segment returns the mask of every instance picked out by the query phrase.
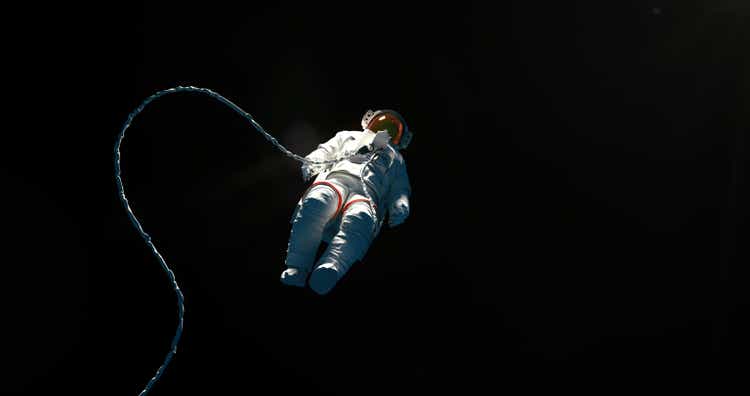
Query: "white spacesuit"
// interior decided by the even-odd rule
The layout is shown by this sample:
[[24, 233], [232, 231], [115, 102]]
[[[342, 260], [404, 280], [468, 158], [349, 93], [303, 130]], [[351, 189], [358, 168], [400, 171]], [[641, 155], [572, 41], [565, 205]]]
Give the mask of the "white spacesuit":
[[[282, 284], [303, 287], [309, 282], [309, 287], [319, 294], [327, 294], [355, 262], [363, 258], [374, 238], [378, 234], [387, 210], [389, 226], [394, 227], [404, 222], [409, 214], [409, 198], [411, 189], [403, 156], [398, 151], [407, 147], [412, 136], [403, 119], [397, 112], [390, 110], [367, 111], [362, 120], [363, 131], [342, 131], [310, 153], [306, 158], [315, 161], [328, 161], [340, 158], [346, 158], [323, 169], [315, 165], [306, 164], [302, 166], [303, 179], [308, 180], [317, 173], [316, 179], [300, 200], [293, 215], [286, 260], [287, 269], [281, 275]], [[314, 259], [322, 240], [328, 243], [327, 248], [313, 269]]]

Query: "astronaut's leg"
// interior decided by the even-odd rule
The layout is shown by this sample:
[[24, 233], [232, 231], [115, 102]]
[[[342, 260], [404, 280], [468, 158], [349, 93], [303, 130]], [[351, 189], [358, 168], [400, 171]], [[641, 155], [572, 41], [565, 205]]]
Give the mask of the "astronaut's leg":
[[320, 294], [327, 294], [350, 268], [354, 262], [363, 258], [373, 239], [373, 230], [376, 220], [370, 210], [369, 203], [365, 200], [358, 200], [344, 208], [341, 228], [327, 248], [310, 277], [309, 284], [314, 291]]
[[342, 199], [341, 192], [333, 185], [329, 183], [313, 185], [303, 199], [301, 205], [294, 219], [288, 244], [286, 263], [287, 269], [281, 274], [281, 282], [288, 285], [304, 287], [322, 238], [323, 229], [340, 208]]

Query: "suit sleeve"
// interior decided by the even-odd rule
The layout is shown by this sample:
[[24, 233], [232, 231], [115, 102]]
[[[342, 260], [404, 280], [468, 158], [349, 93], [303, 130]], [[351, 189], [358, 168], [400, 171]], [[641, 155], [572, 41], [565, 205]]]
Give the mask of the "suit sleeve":
[[399, 157], [397, 165], [393, 171], [393, 178], [387, 200], [387, 209], [390, 211], [400, 205], [405, 205], [408, 212], [409, 209], [409, 198], [411, 194], [411, 188], [405, 162], [403, 157]]
[[327, 161], [335, 159], [339, 154], [341, 150], [343, 140], [343, 136], [342, 132], [338, 132], [337, 134], [326, 142], [318, 145], [317, 149], [316, 149], [307, 155], [306, 158], [315, 161]]

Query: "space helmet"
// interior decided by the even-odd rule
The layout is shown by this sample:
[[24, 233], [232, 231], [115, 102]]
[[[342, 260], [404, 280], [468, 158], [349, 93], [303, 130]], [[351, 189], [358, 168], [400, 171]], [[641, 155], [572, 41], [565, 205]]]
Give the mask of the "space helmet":
[[364, 115], [361, 121], [362, 128], [377, 132], [385, 130], [391, 137], [391, 144], [399, 150], [406, 149], [412, 139], [413, 135], [409, 129], [403, 117], [397, 112], [393, 110], [385, 109], [383, 110], [368, 110]]

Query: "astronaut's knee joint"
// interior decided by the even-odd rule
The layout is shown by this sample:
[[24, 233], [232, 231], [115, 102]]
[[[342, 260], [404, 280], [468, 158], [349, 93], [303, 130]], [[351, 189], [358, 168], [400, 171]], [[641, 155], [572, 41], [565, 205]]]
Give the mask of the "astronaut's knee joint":
[[369, 211], [366, 205], [362, 204], [355, 208], [353, 205], [352, 209], [346, 215], [344, 222], [344, 226], [354, 227], [367, 226], [372, 226], [375, 221]]
[[324, 208], [328, 206], [335, 198], [334, 193], [330, 188], [324, 186], [320, 188], [315, 188], [308, 193], [304, 198], [302, 202], [303, 206], [310, 207]]

